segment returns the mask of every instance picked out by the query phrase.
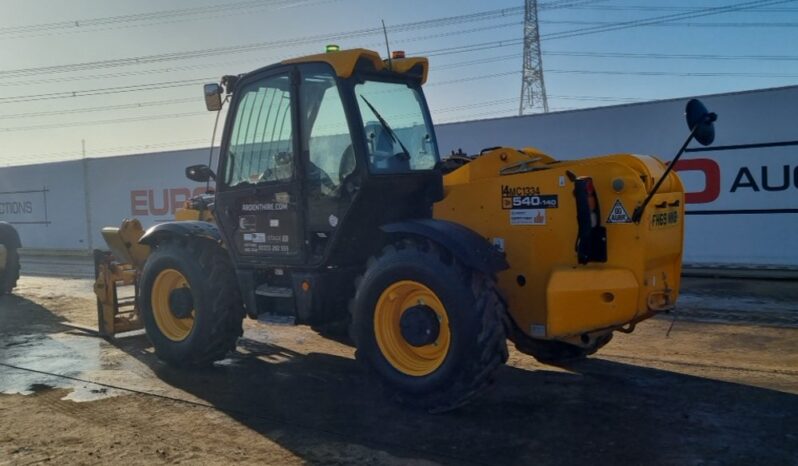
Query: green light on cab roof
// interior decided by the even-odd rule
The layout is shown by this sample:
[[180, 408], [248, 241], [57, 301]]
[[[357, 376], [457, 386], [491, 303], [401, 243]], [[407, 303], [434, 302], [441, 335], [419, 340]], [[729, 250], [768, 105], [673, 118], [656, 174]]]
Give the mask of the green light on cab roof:
[[326, 46], [326, 51], [327, 53], [336, 52], [340, 51], [340, 47], [338, 45], [332, 44], [330, 44]]

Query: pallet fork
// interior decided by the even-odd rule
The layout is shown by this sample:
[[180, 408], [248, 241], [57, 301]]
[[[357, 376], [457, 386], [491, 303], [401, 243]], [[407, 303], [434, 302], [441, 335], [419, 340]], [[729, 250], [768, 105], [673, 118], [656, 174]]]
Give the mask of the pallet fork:
[[150, 247], [138, 244], [138, 239], [144, 234], [139, 220], [125, 220], [119, 228], [114, 227], [104, 228], [102, 234], [111, 251], [94, 250], [95, 281], [94, 288], [97, 299], [98, 327], [99, 335], [104, 338], [113, 338], [120, 333], [143, 329], [137, 304], [139, 271], [150, 252]]

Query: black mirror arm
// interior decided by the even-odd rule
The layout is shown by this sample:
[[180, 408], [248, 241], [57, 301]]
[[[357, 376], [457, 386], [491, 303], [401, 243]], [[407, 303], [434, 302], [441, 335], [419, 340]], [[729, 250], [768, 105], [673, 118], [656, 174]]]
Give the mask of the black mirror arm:
[[703, 124], [710, 124], [717, 120], [717, 115], [713, 112], [706, 115], [701, 123], [695, 125], [692, 129], [687, 139], [675, 157], [667, 167], [651, 191], [640, 206], [636, 207], [633, 213], [632, 219], [634, 223], [639, 223], [645, 209], [650, 201], [657, 192], [661, 185], [673, 169], [673, 168], [685, 151], [690, 142], [693, 140], [697, 131], [701, 126]]

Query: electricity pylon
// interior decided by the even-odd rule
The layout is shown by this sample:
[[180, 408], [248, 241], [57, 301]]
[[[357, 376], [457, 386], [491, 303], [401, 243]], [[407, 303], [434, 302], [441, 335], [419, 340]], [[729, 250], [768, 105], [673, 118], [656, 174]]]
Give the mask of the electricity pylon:
[[519, 114], [549, 112], [544, 80], [538, 21], [538, 15], [537, 0], [525, 0], [524, 42], [522, 80]]

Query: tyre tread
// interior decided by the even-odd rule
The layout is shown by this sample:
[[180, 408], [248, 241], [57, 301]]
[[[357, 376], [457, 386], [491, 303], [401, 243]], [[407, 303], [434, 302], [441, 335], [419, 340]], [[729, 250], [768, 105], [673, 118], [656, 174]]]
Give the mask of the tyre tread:
[[[454, 268], [456, 274], [471, 291], [476, 309], [483, 310], [481, 326], [476, 343], [480, 349], [479, 356], [470, 360], [446, 388], [425, 396], [406, 396], [384, 383], [384, 388], [391, 393], [394, 399], [402, 404], [426, 410], [433, 413], [449, 411], [465, 404], [491, 384], [493, 373], [508, 360], [507, 342], [508, 320], [505, 302], [497, 291], [495, 278], [469, 269], [457, 260], [445, 249], [432, 242], [405, 239], [397, 243], [385, 246], [379, 254], [369, 259], [366, 272], [372, 267], [401, 251], [409, 250], [415, 253], [431, 256], [443, 267]], [[350, 336], [357, 344], [357, 333], [355, 325], [357, 317], [356, 300], [354, 296], [349, 302], [349, 310], [351, 317]], [[357, 359], [366, 366], [370, 368], [368, 360], [359, 349], [355, 354]], [[356, 279], [358, 293], [363, 279], [362, 275]]]
[[207, 278], [203, 292], [208, 304], [206, 317], [210, 329], [203, 345], [195, 345], [194, 351], [186, 358], [179, 358], [167, 352], [159, 352], [158, 356], [175, 366], [207, 366], [218, 360], [222, 359], [231, 351], [235, 350], [238, 339], [243, 333], [242, 321], [245, 315], [235, 272], [227, 252], [219, 245], [208, 240], [190, 239], [185, 241], [173, 241], [163, 242], [158, 245], [158, 249], [171, 249], [175, 254], [194, 259]]

